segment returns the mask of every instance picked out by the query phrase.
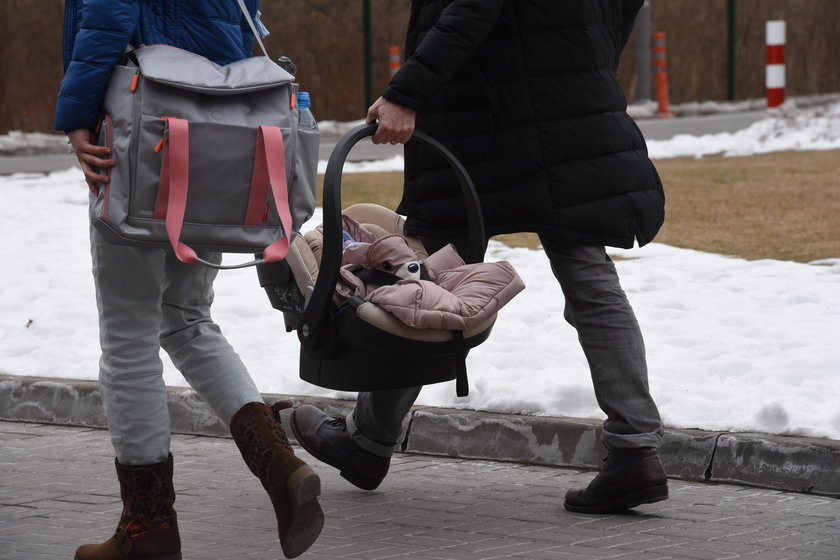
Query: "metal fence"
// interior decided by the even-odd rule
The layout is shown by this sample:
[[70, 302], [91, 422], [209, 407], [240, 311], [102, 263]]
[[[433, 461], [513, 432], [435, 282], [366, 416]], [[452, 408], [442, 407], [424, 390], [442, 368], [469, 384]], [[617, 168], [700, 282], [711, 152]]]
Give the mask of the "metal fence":
[[[840, 92], [840, 0], [649, 0], [650, 33], [666, 32], [670, 102], [726, 100], [734, 93], [736, 99], [762, 98], [765, 93], [765, 24], [768, 19], [787, 21], [786, 74], [788, 96]], [[376, 96], [388, 82], [390, 65], [389, 46], [402, 44], [410, 8], [410, 0], [366, 0], [358, 3], [345, 0], [262, 0], [263, 21], [272, 32], [265, 43], [273, 56], [288, 55], [298, 64], [301, 87], [312, 92], [313, 110], [319, 119], [350, 120], [363, 118], [369, 95]], [[54, 102], [62, 73], [61, 40], [64, 4], [62, 0], [1, 0], [0, 5], [0, 133], [16, 130], [48, 132], [52, 130]], [[634, 31], [618, 73], [630, 103], [636, 100], [639, 85], [635, 52], [639, 38]], [[728, 25], [734, 20], [734, 42], [729, 42]], [[365, 5], [370, 6], [369, 28], [365, 24]]]

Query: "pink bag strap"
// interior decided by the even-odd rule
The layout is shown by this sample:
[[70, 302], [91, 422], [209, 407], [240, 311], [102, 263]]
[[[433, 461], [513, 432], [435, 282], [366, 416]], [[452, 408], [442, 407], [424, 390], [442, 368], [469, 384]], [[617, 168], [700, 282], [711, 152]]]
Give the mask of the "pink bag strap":
[[268, 210], [267, 196], [269, 192], [272, 194], [284, 233], [283, 237], [274, 242], [263, 251], [263, 261], [268, 262], [280, 261], [285, 257], [289, 250], [292, 227], [292, 219], [289, 206], [284, 144], [280, 128], [273, 126], [260, 126], [258, 130], [257, 143], [248, 208], [245, 219], [245, 225], [256, 225], [264, 221]]
[[[180, 241], [180, 237], [184, 219], [188, 190], [189, 168], [189, 128], [187, 120], [174, 118], [166, 118], [162, 168], [160, 183], [160, 191], [155, 213], [163, 211], [165, 215], [167, 235], [178, 259], [186, 263], [198, 263], [198, 258], [194, 250]], [[167, 200], [165, 208], [161, 206], [163, 200]]]
[[282, 260], [289, 250], [292, 221], [288, 200], [288, 187], [286, 178], [285, 155], [282, 133], [278, 127], [260, 126], [257, 133], [257, 141], [252, 180], [244, 225], [257, 225], [265, 221], [268, 210], [268, 193], [272, 194], [284, 233], [283, 237], [269, 245], [263, 252], [263, 258], [239, 265], [221, 266], [200, 259], [192, 248], [180, 241], [186, 207], [189, 179], [189, 126], [187, 120], [168, 117], [166, 121], [159, 192], [154, 212], [155, 219], [165, 219], [167, 235], [178, 259], [186, 263], [198, 263], [215, 268], [238, 268]]

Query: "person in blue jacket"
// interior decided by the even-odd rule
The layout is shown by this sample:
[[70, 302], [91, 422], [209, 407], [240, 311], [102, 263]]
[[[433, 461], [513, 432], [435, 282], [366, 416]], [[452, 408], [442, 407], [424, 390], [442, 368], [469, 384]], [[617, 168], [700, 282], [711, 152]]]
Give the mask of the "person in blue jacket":
[[[325, 521], [318, 500], [320, 481], [316, 473], [294, 454], [275, 411], [265, 403], [243, 363], [210, 316], [216, 270], [179, 262], [171, 250], [111, 244], [91, 227], [91, 250], [100, 328], [99, 384], [113, 446], [123, 508], [115, 534], [102, 544], [84, 544], [75, 552], [75, 560], [180, 560], [181, 542], [174, 508], [173, 459], [170, 449], [171, 430], [159, 351], [163, 348], [189, 383], [228, 426], [248, 467], [261, 481], [274, 506], [282, 550], [289, 559], [305, 552], [318, 536]], [[96, 128], [111, 73], [129, 47], [165, 43], [200, 54], [221, 65], [250, 57], [254, 36], [236, 0], [65, 0], [64, 75], [57, 101], [55, 127], [67, 134], [92, 192], [109, 179], [101, 170], [117, 165], [106, 147], [96, 146]], [[261, 32], [265, 31], [258, 19], [258, 0], [246, 0], [246, 6]], [[209, 262], [221, 263], [221, 254], [208, 252], [198, 255]]]

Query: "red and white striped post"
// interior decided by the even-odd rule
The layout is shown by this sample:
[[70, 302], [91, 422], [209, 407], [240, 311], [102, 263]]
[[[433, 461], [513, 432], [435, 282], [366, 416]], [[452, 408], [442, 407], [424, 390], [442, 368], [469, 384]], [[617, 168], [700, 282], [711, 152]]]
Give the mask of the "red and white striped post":
[[660, 118], [673, 118], [674, 116], [670, 109], [669, 89], [667, 71], [666, 40], [666, 33], [657, 31], [654, 35], [654, 55], [655, 67], [656, 93], [658, 105], [657, 116]]
[[781, 105], [785, 98], [785, 60], [784, 56], [785, 38], [785, 20], [766, 21], [767, 64], [766, 69], [766, 87], [767, 107], [772, 108]]
[[401, 66], [401, 59], [400, 48], [397, 46], [389, 46], [389, 77], [393, 78]]

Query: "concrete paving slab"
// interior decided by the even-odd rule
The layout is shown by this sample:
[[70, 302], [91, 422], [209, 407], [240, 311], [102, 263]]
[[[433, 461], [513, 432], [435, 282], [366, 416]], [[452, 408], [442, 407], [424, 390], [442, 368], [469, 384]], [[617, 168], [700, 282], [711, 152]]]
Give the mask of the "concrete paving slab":
[[[321, 475], [326, 526], [318, 540], [301, 560], [333, 559], [547, 560], [603, 558], [631, 560], [690, 559], [825, 560], [840, 558], [840, 499], [722, 484], [670, 481], [670, 499], [616, 515], [583, 515], [564, 511], [561, 500], [567, 488], [589, 482], [593, 473], [555, 467], [399, 453], [393, 459], [391, 472], [379, 489], [369, 493], [351, 486], [333, 469], [296, 450]], [[0, 421], [0, 560], [68, 560], [79, 543], [102, 541], [114, 530], [121, 508], [108, 434], [103, 429]], [[175, 485], [184, 559], [247, 560], [282, 558], [277, 539], [272, 507], [259, 482], [248, 471], [231, 439], [175, 434], [172, 445], [175, 462]]]

